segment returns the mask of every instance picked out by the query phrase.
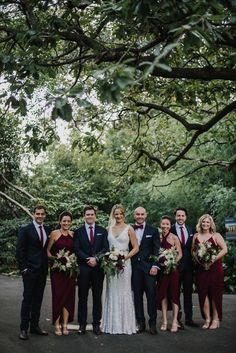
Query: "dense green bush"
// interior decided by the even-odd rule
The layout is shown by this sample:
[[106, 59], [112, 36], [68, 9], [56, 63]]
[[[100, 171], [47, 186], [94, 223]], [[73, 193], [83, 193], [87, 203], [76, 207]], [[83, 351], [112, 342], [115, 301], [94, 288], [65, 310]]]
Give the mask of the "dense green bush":
[[228, 248], [228, 252], [225, 256], [223, 260], [224, 266], [224, 274], [225, 274], [224, 278], [225, 292], [228, 293], [236, 293], [236, 242], [231, 241], [227, 243]]
[[0, 255], [0, 272], [8, 272], [17, 271], [17, 265], [15, 257], [15, 248], [17, 237], [18, 227], [19, 229], [20, 225], [24, 223], [24, 219], [14, 219], [12, 220], [5, 220], [1, 222], [0, 229], [0, 250], [1, 248]]

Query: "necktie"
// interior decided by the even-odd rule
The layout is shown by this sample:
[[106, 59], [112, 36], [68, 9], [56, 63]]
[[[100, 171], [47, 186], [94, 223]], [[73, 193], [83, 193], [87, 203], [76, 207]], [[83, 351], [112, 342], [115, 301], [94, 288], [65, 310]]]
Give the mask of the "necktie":
[[40, 238], [41, 244], [43, 247], [44, 243], [44, 239], [42, 227], [40, 224], [39, 228], [40, 232]]
[[183, 247], [185, 244], [185, 237], [183, 227], [182, 226], [180, 227], [181, 233], [181, 240]]
[[90, 243], [92, 246], [94, 241], [93, 226], [89, 226], [90, 231], [89, 236]]
[[139, 224], [134, 224], [134, 230], [139, 229], [143, 229], [143, 224], [137, 225]]

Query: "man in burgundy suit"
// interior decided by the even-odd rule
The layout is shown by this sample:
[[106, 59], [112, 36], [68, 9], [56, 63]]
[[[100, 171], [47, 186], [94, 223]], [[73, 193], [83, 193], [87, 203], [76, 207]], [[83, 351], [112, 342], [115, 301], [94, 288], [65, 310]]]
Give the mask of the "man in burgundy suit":
[[[180, 207], [175, 210], [175, 218], [176, 222], [172, 225], [171, 232], [178, 236], [181, 244], [183, 255], [179, 265], [180, 277], [180, 282], [183, 288], [183, 298], [185, 318], [185, 325], [193, 327], [198, 327], [198, 324], [195, 323], [192, 318], [193, 314], [192, 303], [193, 279], [193, 263], [191, 251], [192, 244], [193, 232], [189, 226], [185, 224], [188, 214], [185, 208]], [[181, 320], [182, 313], [180, 308], [178, 315], [179, 328], [183, 330], [184, 326]]]

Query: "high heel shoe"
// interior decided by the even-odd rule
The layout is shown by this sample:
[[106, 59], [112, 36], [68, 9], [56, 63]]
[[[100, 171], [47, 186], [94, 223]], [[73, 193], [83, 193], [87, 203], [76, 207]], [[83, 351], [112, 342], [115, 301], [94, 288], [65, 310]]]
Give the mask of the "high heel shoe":
[[218, 319], [216, 320], [212, 320], [211, 324], [209, 328], [210, 329], [216, 329], [220, 327], [220, 324]]
[[171, 326], [170, 332], [174, 333], [178, 331], [178, 323], [176, 322], [177, 323], [172, 323], [172, 328]]
[[63, 323], [63, 330], [62, 331], [63, 335], [68, 335], [69, 333], [66, 323], [65, 326]]
[[162, 331], [167, 331], [167, 322], [163, 322], [160, 329]]
[[210, 319], [206, 319], [204, 325], [203, 324], [202, 329], [208, 329], [210, 325]]
[[62, 335], [61, 327], [62, 326], [58, 325], [56, 326], [55, 327], [55, 332], [54, 330], [55, 335], [60, 336]]

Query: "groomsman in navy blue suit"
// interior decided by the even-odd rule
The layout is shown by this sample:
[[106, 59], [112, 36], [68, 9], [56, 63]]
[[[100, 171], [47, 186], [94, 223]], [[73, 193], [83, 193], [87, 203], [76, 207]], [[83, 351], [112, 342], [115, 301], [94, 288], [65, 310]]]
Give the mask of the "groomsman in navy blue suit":
[[84, 209], [84, 216], [85, 224], [77, 229], [74, 234], [74, 248], [78, 259], [78, 263], [80, 267], [80, 272], [78, 278], [78, 294], [79, 298], [78, 305], [78, 315], [79, 329], [78, 334], [83, 336], [86, 332], [87, 316], [87, 304], [89, 289], [92, 288], [93, 302], [93, 332], [97, 335], [101, 334], [100, 327], [100, 323], [102, 311], [102, 304], [101, 299], [103, 287], [104, 273], [99, 264], [99, 254], [105, 253], [109, 250], [109, 246], [107, 238], [107, 230], [104, 228], [95, 224], [96, 218], [96, 209], [92, 206], [86, 206]]
[[[175, 218], [176, 222], [172, 225], [171, 232], [178, 236], [181, 244], [183, 255], [179, 265], [180, 277], [180, 282], [183, 288], [183, 296], [185, 319], [185, 323], [187, 326], [198, 327], [198, 324], [195, 323], [192, 318], [193, 314], [192, 303], [192, 296], [194, 276], [193, 273], [193, 263], [191, 251], [192, 246], [193, 232], [189, 226], [185, 224], [188, 214], [186, 209], [180, 207], [175, 210]], [[178, 317], [179, 328], [185, 328], [181, 320], [182, 313], [180, 308], [179, 312]]]
[[139, 252], [131, 258], [132, 268], [132, 286], [134, 294], [135, 313], [138, 326], [138, 333], [144, 332], [146, 327], [145, 322], [144, 311], [143, 296], [145, 291], [147, 302], [147, 309], [149, 317], [149, 331], [152, 335], [157, 333], [156, 326], [156, 319], [157, 315], [156, 304], [156, 278], [158, 270], [158, 266], [157, 262], [150, 261], [150, 255], [158, 256], [160, 247], [160, 239], [158, 230], [146, 223], [147, 213], [143, 207], [139, 207], [135, 209], [134, 214], [135, 224], [133, 225], [139, 245]]
[[37, 205], [34, 209], [33, 214], [34, 219], [33, 222], [26, 226], [20, 228], [16, 248], [16, 256], [22, 276], [24, 289], [23, 294], [23, 299], [21, 309], [21, 322], [20, 327], [21, 331], [18, 337], [22, 340], [29, 340], [28, 331], [30, 325], [30, 333], [40, 335], [45, 337], [48, 333], [40, 328], [39, 325], [40, 312], [46, 280], [48, 268], [47, 248], [48, 236], [50, 233], [50, 228], [43, 224], [46, 216], [46, 211], [45, 207], [41, 205]]

